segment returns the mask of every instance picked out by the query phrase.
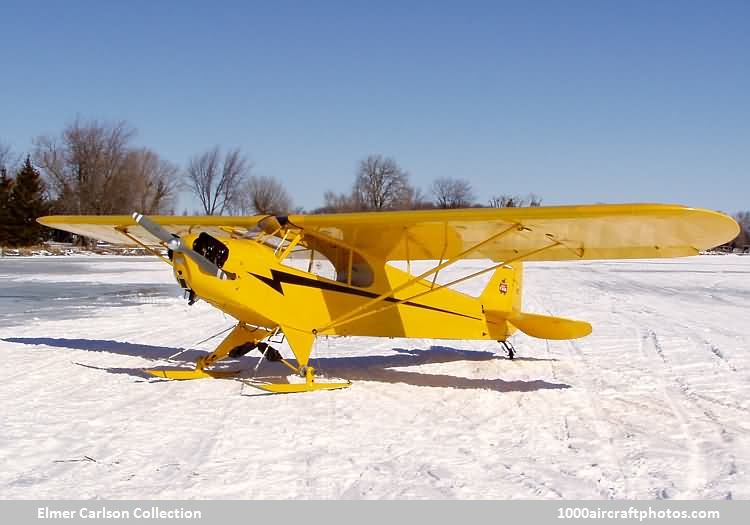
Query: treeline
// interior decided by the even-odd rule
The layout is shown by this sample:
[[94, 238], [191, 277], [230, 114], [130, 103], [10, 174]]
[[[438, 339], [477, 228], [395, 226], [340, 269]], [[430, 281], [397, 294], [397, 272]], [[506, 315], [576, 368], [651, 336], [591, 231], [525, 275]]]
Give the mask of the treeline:
[[727, 244], [728, 248], [740, 250], [747, 250], [750, 245], [750, 211], [744, 211], [738, 213], [734, 216], [740, 226], [740, 233], [734, 240]]
[[[136, 130], [126, 122], [105, 122], [79, 119], [67, 125], [57, 134], [39, 136], [34, 139], [32, 150], [23, 157], [16, 155], [0, 141], [0, 246], [28, 246], [55, 235], [61, 241], [66, 234], [43, 228], [34, 220], [44, 214], [129, 214], [136, 210], [148, 214], [174, 214], [177, 196], [180, 191], [190, 191], [201, 208], [191, 213], [211, 215], [239, 215], [304, 213], [303, 209], [295, 206], [289, 192], [277, 178], [255, 175], [252, 161], [239, 149], [224, 151], [217, 145], [189, 158], [183, 168], [163, 158], [150, 148], [135, 145]], [[328, 213], [445, 208], [540, 206], [543, 199], [533, 194], [523, 196], [503, 194], [480, 200], [468, 180], [448, 177], [436, 179], [424, 190], [412, 184], [409, 173], [394, 158], [373, 154], [361, 159], [346, 192], [325, 191], [323, 205], [308, 213]], [[750, 243], [750, 212], [742, 212], [735, 216], [742, 226], [742, 233], [731, 245], [742, 248]]]
[[179, 184], [179, 168], [148, 148], [134, 146], [132, 141], [136, 131], [124, 122], [111, 124], [77, 120], [67, 126], [57, 135], [40, 135], [33, 140], [33, 149], [21, 164], [7, 146], [0, 145], [0, 173], [2, 184], [0, 191], [0, 244], [7, 246], [26, 246], [47, 238], [52, 233], [35, 222], [38, 216], [50, 213], [63, 214], [105, 214], [128, 213], [140, 208], [149, 213], [165, 212], [171, 209]]
[[[289, 192], [277, 178], [254, 175], [252, 161], [239, 149], [224, 151], [217, 146], [189, 158], [183, 168], [163, 158], [150, 148], [135, 145], [136, 130], [126, 122], [103, 122], [78, 118], [56, 133], [34, 137], [32, 150], [23, 156], [16, 155], [0, 140], [0, 246], [28, 246], [52, 237], [66, 241], [66, 234], [41, 227], [34, 219], [46, 214], [129, 214], [136, 210], [148, 214], [174, 214], [179, 191], [190, 191], [202, 208], [191, 213], [211, 215], [241, 215], [303, 213], [303, 209], [295, 206]], [[469, 182], [463, 179], [443, 178], [435, 180], [426, 192], [412, 185], [409, 174], [393, 159], [379, 155], [370, 155], [359, 162], [350, 191], [342, 193], [325, 192], [323, 205], [309, 213], [328, 213], [436, 208], [535, 206], [540, 205], [541, 199], [533, 194], [526, 197], [506, 195], [494, 196], [484, 203], [479, 203]]]
[[381, 155], [371, 155], [360, 161], [351, 189], [348, 193], [338, 193], [328, 190], [324, 195], [324, 206], [313, 211], [313, 213], [327, 213], [445, 208], [541, 206], [542, 199], [532, 193], [526, 197], [511, 195], [492, 196], [486, 203], [479, 203], [469, 181], [458, 178], [440, 178], [433, 181], [427, 193], [411, 184], [408, 172], [401, 168], [395, 160]]

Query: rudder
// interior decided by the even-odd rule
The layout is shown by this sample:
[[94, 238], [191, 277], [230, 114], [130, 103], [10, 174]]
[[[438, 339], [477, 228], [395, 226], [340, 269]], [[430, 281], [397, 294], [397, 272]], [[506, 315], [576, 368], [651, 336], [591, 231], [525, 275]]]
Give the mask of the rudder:
[[490, 310], [498, 312], [519, 312], [521, 309], [523, 270], [522, 262], [517, 262], [510, 265], [504, 265], [495, 270], [489, 282], [480, 296], [480, 300], [485, 310]]

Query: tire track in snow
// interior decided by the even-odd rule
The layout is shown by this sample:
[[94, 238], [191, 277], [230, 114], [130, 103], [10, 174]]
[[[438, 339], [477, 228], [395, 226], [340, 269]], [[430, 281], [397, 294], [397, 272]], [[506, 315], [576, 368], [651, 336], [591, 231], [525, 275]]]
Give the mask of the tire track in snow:
[[[655, 314], [670, 321], [659, 323], [660, 333], [669, 327], [678, 326], [680, 331], [675, 334], [682, 337], [687, 334], [688, 341], [692, 340], [698, 342], [694, 347], [709, 350], [712, 360], [719, 360], [715, 364], [723, 366], [734, 373], [738, 373], [738, 369], [717, 345], [705, 337], [694, 328], [668, 311], [662, 312], [657, 312], [647, 307], [642, 307], [638, 313], [627, 314], [619, 311], [618, 316], [625, 317], [634, 327], [639, 328], [653, 322]], [[679, 375], [673, 374], [673, 380], [688, 399], [702, 411], [706, 409], [696, 399], [702, 399], [709, 403], [745, 413], [750, 413], [749, 409], [733, 403], [726, 402], [709, 397], [695, 390]], [[610, 272], [606, 274], [611, 278], [627, 283], [633, 291], [643, 292], [651, 288], [650, 284], [638, 287], [636, 282], [618, 275], [617, 272]], [[734, 426], [740, 433], [748, 433], [750, 429]], [[716, 417], [710, 414], [706, 414], [708, 418], [717, 421]], [[667, 362], [663, 350], [660, 355], [663, 361]], [[604, 273], [600, 270], [592, 269], [594, 273]]]
[[[709, 410], [704, 407], [699, 400], [702, 400], [712, 405], [716, 405], [746, 414], [750, 414], [750, 409], [736, 404], [727, 402], [707, 396], [689, 385], [683, 378], [676, 375], [674, 379], [684, 393], [686, 397], [710, 419], [718, 422], [718, 418]], [[722, 366], [726, 367], [733, 373], [739, 373], [739, 371], [723, 353], [718, 346], [706, 338], [695, 329], [681, 322], [670, 317], [670, 326], [678, 326], [682, 334], [688, 334], [688, 339], [700, 342], [694, 347], [707, 349], [711, 354], [712, 359], [718, 359], [717, 366]], [[746, 434], [750, 434], [750, 428], [746, 428], [730, 425], [739, 432]], [[725, 430], [723, 426], [720, 430]]]
[[[661, 393], [682, 429], [685, 447], [689, 452], [689, 488], [692, 492], [691, 497], [702, 497], [707, 488], [712, 484], [707, 456], [701, 449], [697, 438], [698, 432], [696, 425], [697, 420], [706, 422], [715, 427], [723, 442], [731, 441], [727, 425], [697, 400], [700, 396], [681, 375], [675, 372], [657, 332], [675, 331], [674, 324], [679, 328], [678, 337], [684, 337], [687, 332], [689, 341], [697, 341], [694, 347], [708, 349], [713, 366], [725, 368], [736, 374], [737, 369], [723, 354], [714, 343], [701, 335], [694, 329], [667, 312], [657, 312], [643, 305], [639, 311], [624, 312], [618, 308], [618, 317], [623, 318], [631, 324], [638, 334], [641, 352], [644, 356], [656, 358], [649, 361], [661, 363], [658, 368], [649, 368], [657, 374]], [[623, 282], [630, 293], [645, 293], [653, 289], [652, 285], [641, 285], [614, 272], [607, 272], [608, 279]], [[730, 453], [724, 460], [726, 465], [720, 472], [736, 472], [735, 457]], [[749, 430], [730, 425], [734, 430], [747, 434]], [[660, 291], [674, 293], [670, 287], [657, 287]], [[691, 415], [696, 411], [706, 417], [698, 419]], [[601, 287], [597, 284], [589, 283], [597, 290]], [[665, 317], [670, 322], [661, 322]], [[597, 269], [593, 273], [603, 273]], [[690, 408], [685, 407], [685, 403], [689, 404]]]
[[[379, 488], [373, 479], [387, 472], [396, 479], [406, 480], [410, 479], [419, 493], [418, 497], [457, 498], [462, 489], [471, 483], [471, 477], [467, 472], [465, 463], [452, 467], [437, 461], [440, 456], [433, 457], [432, 451], [412, 445], [420, 440], [406, 437], [398, 446], [400, 452], [377, 462], [365, 465], [354, 482], [344, 489], [340, 497], [373, 497], [378, 495]], [[486, 434], [487, 428], [498, 421], [497, 413], [471, 419], [455, 405], [457, 399], [472, 394], [449, 387], [420, 387], [395, 383], [398, 387], [381, 388], [374, 384], [372, 388], [365, 382], [360, 381], [357, 388], [362, 388], [366, 385], [370, 393], [385, 401], [376, 403], [387, 411], [394, 407], [413, 404], [413, 400], [405, 398], [403, 389], [424, 391], [416, 419], [409, 422], [419, 427], [418, 421], [438, 422], [445, 419], [447, 414], [456, 419], [449, 424], [441, 423], [441, 431], [434, 439], [455, 441], [458, 449], [465, 448], [458, 436]], [[552, 494], [562, 498], [560, 492], [547, 483], [533, 479], [523, 472], [514, 472], [511, 477], [503, 477], [503, 484], [512, 483], [521, 487], [526, 493], [537, 496]], [[471, 463], [487, 466], [482, 459], [482, 453], [476, 451], [476, 446], [489, 453], [493, 444], [483, 442], [469, 448], [472, 452], [466, 453], [474, 459]], [[389, 341], [374, 345], [380, 350], [391, 350], [395, 344]], [[391, 494], [397, 497], [415, 496], [413, 492]], [[515, 394], [507, 392], [507, 396], [522, 397], [524, 393]], [[394, 408], [393, 413], [399, 413], [399, 409]], [[470, 414], [476, 416], [473, 410], [469, 409]]]
[[[457, 497], [453, 489], [442, 482], [447, 479], [456, 479], [455, 474], [442, 466], [436, 467], [425, 460], [423, 451], [412, 444], [405, 447], [403, 443], [413, 443], [418, 441], [409, 439], [398, 444], [399, 452], [391, 455], [386, 459], [373, 464], [366, 465], [364, 470], [360, 473], [359, 478], [346, 492], [354, 489], [359, 490], [367, 485], [366, 478], [376, 472], [386, 469], [402, 480], [413, 478], [418, 475], [421, 480], [427, 480], [426, 489], [422, 486], [421, 490], [431, 492], [430, 498], [436, 497], [453, 499]], [[418, 418], [428, 421], [439, 421], [444, 418], [444, 409], [447, 404], [442, 396], [438, 399], [425, 400], [418, 413]], [[374, 388], [369, 391], [382, 399], [387, 399], [390, 406], [400, 406], [411, 402], [394, 393], [402, 389]], [[408, 386], [407, 389], [421, 389], [426, 388], [436, 393], [446, 389], [439, 387], [426, 387]], [[472, 424], [461, 412], [453, 412], [452, 416], [458, 416]], [[419, 461], [398, 461], [402, 458], [423, 458]], [[392, 343], [382, 342], [378, 347], [393, 347]], [[402, 491], [396, 497], [404, 497], [409, 496]], [[393, 413], [399, 413], [394, 408]]]
[[[612, 429], [613, 423], [603, 408], [599, 398], [600, 392], [588, 376], [579, 372], [580, 366], [573, 367], [575, 375], [583, 385], [588, 402], [594, 413], [594, 424], [595, 430], [600, 439], [606, 456], [617, 468], [622, 484], [622, 490], [625, 494], [617, 494], [616, 479], [608, 478], [607, 497], [611, 499], [619, 497], [628, 497], [629, 491], [629, 479], [626, 473], [623, 460], [616, 447], [614, 433]], [[584, 370], [593, 370], [587, 358], [578, 343], [574, 339], [565, 341]]]
[[[657, 315], [661, 317], [669, 320], [669, 323], [661, 323], [660, 331], [669, 330], [678, 337], [685, 337], [688, 341], [696, 343], [693, 347], [703, 349], [709, 352], [711, 358], [718, 365], [723, 366], [734, 373], [738, 373], [738, 369], [724, 353], [718, 345], [704, 336], [690, 324], [685, 323], [683, 319], [669, 314], [669, 312], [659, 312], [647, 307], [643, 307], [639, 314], [650, 319]], [[629, 321], [636, 323], [635, 317], [631, 315]]]
[[705, 458], [698, 445], [690, 420], [679, 399], [676, 399], [684, 394], [680, 388], [676, 394], [673, 388], [668, 384], [672, 382], [665, 372], [665, 368], [670, 368], [657, 335], [652, 329], [648, 328], [640, 333], [641, 351], [646, 357], [651, 357], [662, 363], [661, 367], [652, 369], [656, 372], [659, 382], [659, 388], [661, 393], [681, 427], [686, 448], [689, 452], [689, 467], [688, 478], [690, 489], [693, 493], [689, 497], [700, 497], [700, 490], [704, 488], [707, 480], [707, 471], [705, 463]]
[[[678, 418], [685, 434], [686, 449], [691, 451], [690, 465], [692, 474], [692, 488], [694, 492], [690, 497], [706, 497], [705, 491], [717, 486], [726, 484], [725, 475], [734, 476], [737, 472], [735, 455], [726, 447], [733, 441], [732, 432], [750, 436], [750, 430], [723, 420], [701, 402], [701, 395], [680, 375], [674, 372], [658, 336], [654, 330], [648, 328], [642, 336], [647, 348], [651, 347], [664, 365], [659, 372], [662, 387], [670, 402], [673, 411]], [[720, 450], [711, 452], [711, 458], [720, 457], [723, 465], [720, 469], [710, 469], [708, 453], [703, 451], [699, 445], [697, 424], [703, 422], [712, 426], [721, 441], [703, 441], [708, 446], [723, 446]], [[727, 363], [713, 361], [716, 367], [723, 366]], [[731, 497], [731, 490], [725, 497]], [[686, 408], [685, 403], [691, 405]], [[669, 386], [670, 381], [674, 386]], [[694, 334], [698, 332], [690, 330]]]
[[[662, 396], [682, 431], [685, 448], [689, 453], [689, 474], [687, 478], [692, 497], [699, 497], [700, 491], [705, 485], [707, 478], [705, 459], [696, 443], [694, 432], [684, 409], [678, 397], [684, 396], [684, 392], [680, 387], [676, 390], [669, 386], [677, 376], [673, 372], [656, 333], [650, 326], [655, 320], [654, 313], [647, 308], [642, 308], [637, 314], [645, 318], [640, 319], [631, 313], [625, 313], [620, 309], [617, 315], [630, 323], [634, 329], [639, 343], [639, 353], [645, 357], [649, 363], [660, 363], [658, 367], [652, 366], [648, 369], [655, 374], [659, 381], [659, 390]], [[646, 286], [617, 274], [617, 272], [603, 272], [597, 269], [591, 269], [595, 273], [600, 274], [605, 273], [609, 281], [619, 281], [629, 293], [645, 293], [653, 288], [650, 284], [646, 291]], [[667, 291], [671, 294], [673, 290], [664, 286], [658, 288], [662, 293]], [[599, 284], [591, 283], [595, 289], [602, 289]], [[610, 296], [615, 303], [617, 298]]]
[[[569, 354], [574, 356], [579, 365], [571, 367], [578, 384], [583, 385], [583, 391], [586, 397], [586, 402], [594, 415], [593, 426], [601, 444], [607, 460], [613, 465], [618, 475], [614, 477], [609, 475], [610, 469], [602, 469], [602, 479], [599, 483], [603, 486], [607, 498], [612, 499], [619, 497], [628, 497], [629, 491], [629, 479], [624, 468], [623, 459], [617, 451], [611, 419], [607, 415], [599, 399], [599, 391], [587, 375], [580, 372], [581, 369], [586, 370], [592, 369], [585, 354], [578, 343], [574, 340], [566, 340], [565, 342], [570, 351]], [[554, 315], [552, 311], [535, 297], [531, 297], [537, 309], [545, 311], [547, 315]], [[557, 377], [554, 362], [550, 362], [553, 373], [553, 377]], [[549, 342], [546, 341], [548, 355], [550, 352]], [[565, 426], [569, 425], [566, 419]]]

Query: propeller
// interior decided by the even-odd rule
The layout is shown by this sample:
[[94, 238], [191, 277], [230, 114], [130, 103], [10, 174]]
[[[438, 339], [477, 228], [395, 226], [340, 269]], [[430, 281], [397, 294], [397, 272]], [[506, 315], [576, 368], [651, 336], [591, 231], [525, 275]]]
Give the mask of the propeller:
[[222, 280], [232, 280], [236, 277], [234, 273], [224, 271], [215, 264], [205, 257], [184, 244], [181, 238], [171, 233], [164, 228], [140, 213], [135, 212], [131, 215], [135, 221], [148, 232], [163, 242], [171, 250], [176, 253], [181, 253], [193, 260], [204, 273], [215, 276]]

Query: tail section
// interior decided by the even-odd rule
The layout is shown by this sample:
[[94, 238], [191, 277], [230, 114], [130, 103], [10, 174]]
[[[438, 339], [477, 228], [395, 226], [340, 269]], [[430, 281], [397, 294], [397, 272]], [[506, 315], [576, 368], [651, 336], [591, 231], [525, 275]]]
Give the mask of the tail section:
[[485, 311], [490, 310], [498, 312], [512, 312], [521, 310], [522, 284], [523, 269], [522, 263], [518, 262], [511, 265], [506, 265], [502, 266], [495, 271], [486, 287], [480, 296], [480, 300]]
[[521, 312], [511, 316], [507, 319], [509, 323], [513, 325], [526, 334], [530, 336], [543, 339], [558, 340], [577, 339], [588, 335], [592, 332], [592, 327], [588, 322]]
[[532, 337], [543, 339], [558, 340], [576, 339], [589, 335], [593, 329], [588, 322], [557, 317], [521, 312], [508, 312], [489, 310], [485, 310], [485, 314], [488, 320], [496, 325], [502, 324], [504, 322]]
[[555, 340], [574, 339], [590, 335], [592, 328], [588, 322], [522, 312], [522, 277], [523, 271], [521, 263], [514, 263], [497, 269], [480, 297], [486, 318], [497, 326], [507, 323], [511, 326], [507, 334], [512, 333], [512, 328], [516, 328], [528, 335], [537, 338]]

